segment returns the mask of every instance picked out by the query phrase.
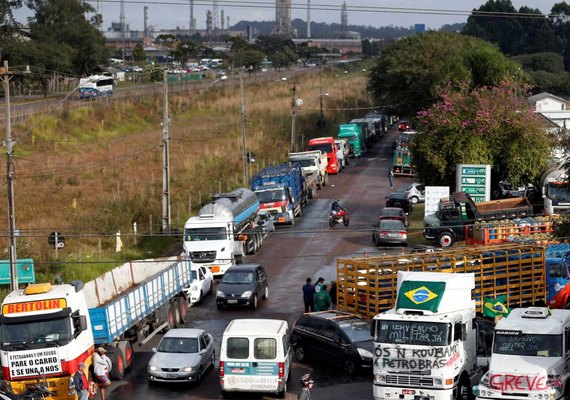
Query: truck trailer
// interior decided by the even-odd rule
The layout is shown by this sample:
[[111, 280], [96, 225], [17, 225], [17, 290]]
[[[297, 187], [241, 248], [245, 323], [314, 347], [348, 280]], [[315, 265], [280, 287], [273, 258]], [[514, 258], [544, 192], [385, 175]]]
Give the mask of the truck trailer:
[[252, 189], [259, 200], [260, 208], [269, 212], [275, 216], [275, 222], [281, 224], [294, 224], [294, 218], [302, 216], [302, 207], [306, 205], [307, 199], [304, 190], [303, 177], [300, 164], [294, 163], [293, 165], [289, 164], [283, 164], [267, 167], [251, 178], [251, 183]]
[[327, 155], [319, 150], [311, 151], [289, 153], [288, 160], [292, 163], [299, 163], [305, 180], [305, 187], [312, 187], [312, 181], [316, 180], [316, 185], [318, 190], [322, 189], [322, 187], [328, 185], [328, 173], [326, 169], [328, 164]]
[[424, 218], [424, 229], [423, 234], [426, 239], [431, 240], [435, 240], [440, 247], [451, 247], [458, 240], [465, 239], [465, 227], [473, 224], [476, 222], [502, 220], [508, 219], [528, 217], [532, 215], [533, 207], [526, 198], [521, 197], [475, 203], [469, 194], [464, 192], [455, 192], [447, 198], [441, 199], [438, 205], [438, 209], [435, 213], [428, 215]]
[[396, 301], [397, 289], [397, 271], [445, 272], [454, 273], [475, 273], [474, 299], [476, 300], [477, 311], [482, 313], [485, 305], [485, 299], [495, 299], [500, 296], [506, 295], [505, 307], [518, 307], [526, 305], [547, 305], [562, 308], [570, 305], [570, 291], [568, 270], [570, 247], [569, 243], [549, 246], [538, 246], [518, 244], [503, 245], [467, 247], [430, 253], [417, 253], [406, 255], [341, 259], [337, 259], [337, 306], [339, 310], [356, 314], [368, 319], [393, 307]]
[[373, 395], [375, 400], [393, 399], [408, 400], [420, 399], [443, 400], [469, 398], [473, 385], [477, 384], [486, 371], [490, 352], [480, 351], [486, 347], [480, 342], [485, 340], [484, 331], [492, 334], [493, 324], [489, 321], [477, 318], [475, 302], [470, 295], [475, 286], [475, 275], [471, 273], [458, 274], [450, 273], [397, 271], [397, 296], [395, 306], [386, 312], [375, 316], [371, 324], [371, 332], [374, 338]]
[[85, 284], [75, 280], [72, 284], [52, 285], [48, 283], [33, 284], [10, 293], [3, 301], [0, 326], [1, 348], [0, 357], [3, 373], [3, 379], [14, 394], [21, 394], [31, 385], [44, 378], [49, 389], [56, 393], [55, 399], [76, 400], [77, 396], [73, 382], [73, 376], [81, 362], [91, 366], [95, 348], [102, 345], [107, 351], [107, 356], [114, 362], [110, 373], [111, 379], [122, 379], [126, 369], [132, 364], [134, 354], [132, 343], [144, 344], [158, 332], [179, 326], [185, 321], [188, 303], [184, 290], [191, 282], [191, 265], [189, 260], [171, 258], [133, 261], [120, 266]]
[[240, 188], [231, 192], [215, 194], [212, 202], [202, 207], [197, 215], [188, 219], [184, 226], [184, 251], [194, 263], [209, 267], [214, 276], [222, 275], [230, 265], [243, 261], [247, 255], [256, 253], [262, 245], [263, 237], [263, 231], [255, 222], [260, 203], [255, 193], [246, 188]]

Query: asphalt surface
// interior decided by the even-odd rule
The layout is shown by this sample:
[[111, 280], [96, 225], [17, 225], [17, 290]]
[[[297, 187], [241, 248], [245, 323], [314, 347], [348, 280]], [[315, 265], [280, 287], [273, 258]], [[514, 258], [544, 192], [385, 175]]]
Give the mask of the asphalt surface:
[[[327, 284], [336, 277], [336, 258], [372, 254], [401, 252], [399, 247], [375, 248], [371, 238], [372, 225], [385, 202], [385, 196], [390, 192], [387, 172], [391, 162], [391, 145], [398, 133], [393, 129], [360, 159], [351, 159], [351, 164], [340, 174], [330, 177], [328, 186], [317, 192], [317, 196], [303, 211], [303, 216], [294, 226], [280, 227], [266, 238], [260, 251], [245, 261], [263, 264], [267, 272], [270, 291], [268, 301], [261, 300], [257, 310], [216, 310], [214, 296], [208, 296], [203, 303], [189, 309], [186, 327], [204, 329], [213, 335], [216, 345], [216, 358], [218, 359], [221, 337], [228, 323], [235, 318], [270, 318], [287, 320], [291, 328], [303, 311], [303, 305], [301, 288], [307, 277], [324, 277]], [[201, 385], [148, 385], [146, 367], [152, 354], [152, 347], [156, 347], [161, 335], [157, 335], [144, 346], [136, 348], [135, 362], [122, 381], [113, 383], [107, 391], [107, 400], [145, 399], [221, 399], [217, 368], [207, 372]], [[336, 368], [316, 363], [300, 363], [294, 360], [286, 399], [296, 399], [301, 387], [298, 379], [305, 373], [311, 373], [315, 380], [311, 399], [372, 399], [372, 379], [370, 373], [349, 377]], [[339, 224], [333, 228], [328, 227], [328, 215], [333, 198], [339, 198], [342, 206], [348, 209], [350, 220], [349, 228]], [[396, 177], [394, 184], [395, 189], [405, 188], [413, 180]], [[234, 398], [245, 399], [270, 399], [272, 395], [261, 396], [243, 395]]]

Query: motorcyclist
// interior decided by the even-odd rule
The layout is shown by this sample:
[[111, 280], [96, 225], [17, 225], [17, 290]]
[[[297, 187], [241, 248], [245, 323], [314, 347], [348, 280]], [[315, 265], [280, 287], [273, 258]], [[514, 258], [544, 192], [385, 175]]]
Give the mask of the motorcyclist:
[[312, 389], [314, 382], [310, 375], [311, 374], [306, 374], [301, 377], [300, 381], [303, 386], [299, 395], [298, 396], [298, 400], [310, 400], [310, 390]]
[[339, 211], [343, 210], [343, 208], [340, 204], [339, 200], [337, 199], [336, 199], [332, 202], [331, 207], [331, 211], [335, 216]]

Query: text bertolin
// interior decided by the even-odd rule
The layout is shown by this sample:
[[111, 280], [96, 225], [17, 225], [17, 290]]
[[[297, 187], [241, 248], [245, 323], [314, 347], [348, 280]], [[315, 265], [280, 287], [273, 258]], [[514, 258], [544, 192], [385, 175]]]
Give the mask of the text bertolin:
[[384, 369], [389, 368], [411, 370], [425, 370], [441, 368], [452, 365], [461, 358], [458, 350], [459, 344], [454, 345], [442, 347], [416, 348], [394, 347], [384, 347], [377, 345], [374, 350], [375, 354], [374, 366]]

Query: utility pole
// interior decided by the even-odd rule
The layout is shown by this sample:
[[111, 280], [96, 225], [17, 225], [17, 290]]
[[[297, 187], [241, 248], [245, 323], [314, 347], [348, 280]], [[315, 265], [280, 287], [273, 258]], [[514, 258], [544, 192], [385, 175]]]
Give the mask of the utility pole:
[[8, 61], [4, 60], [4, 69], [0, 73], [3, 77], [4, 90], [6, 109], [5, 113], [6, 117], [6, 144], [7, 166], [7, 191], [8, 203], [9, 225], [9, 240], [10, 284], [11, 291], [18, 290], [17, 264], [16, 241], [15, 207], [14, 202], [14, 191], [13, 182], [14, 178], [13, 155], [13, 145], [11, 127], [11, 116], [10, 93], [9, 82], [10, 78], [9, 74]]
[[295, 133], [296, 129], [295, 126], [297, 110], [296, 97], [296, 88], [297, 84], [295, 81], [291, 90], [292, 94], [291, 113], [292, 118], [291, 125], [291, 135], [290, 152], [294, 152], [295, 137]]
[[170, 200], [169, 168], [169, 129], [170, 119], [168, 113], [168, 93], [167, 72], [165, 68], [163, 72], [164, 94], [163, 120], [162, 124], [163, 130], [163, 215], [162, 228], [163, 232], [170, 232], [171, 221]]
[[240, 108], [241, 114], [242, 136], [242, 147], [243, 169], [243, 183], [246, 188], [248, 186], [247, 177], [246, 141], [246, 125], [245, 108], [243, 88], [243, 71], [241, 71], [240, 76]]

